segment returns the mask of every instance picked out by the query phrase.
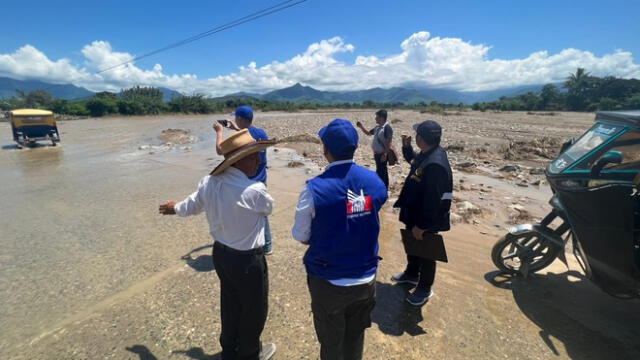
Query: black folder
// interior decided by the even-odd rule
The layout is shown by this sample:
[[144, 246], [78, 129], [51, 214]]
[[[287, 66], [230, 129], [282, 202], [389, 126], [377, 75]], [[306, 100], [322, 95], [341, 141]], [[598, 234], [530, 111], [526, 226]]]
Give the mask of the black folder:
[[401, 229], [400, 231], [404, 247], [407, 254], [419, 257], [430, 259], [447, 263], [448, 260], [442, 235], [425, 232], [423, 235], [423, 239], [417, 240], [413, 235], [411, 230]]

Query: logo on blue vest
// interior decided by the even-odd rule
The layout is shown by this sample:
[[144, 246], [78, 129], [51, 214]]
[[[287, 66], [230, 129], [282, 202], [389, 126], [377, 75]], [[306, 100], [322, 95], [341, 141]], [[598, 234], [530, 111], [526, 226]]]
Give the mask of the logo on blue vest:
[[361, 189], [359, 194], [356, 193], [349, 189], [347, 193], [347, 205], [346, 209], [347, 217], [349, 218], [362, 216], [370, 214], [372, 209], [372, 199], [371, 195], [365, 195], [363, 190]]

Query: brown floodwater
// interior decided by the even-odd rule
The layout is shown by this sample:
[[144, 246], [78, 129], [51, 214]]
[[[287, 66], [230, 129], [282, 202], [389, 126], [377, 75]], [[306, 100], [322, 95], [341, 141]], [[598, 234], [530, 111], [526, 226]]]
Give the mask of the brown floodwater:
[[[178, 256], [197, 246], [211, 242], [205, 231], [204, 216], [185, 220], [178, 228], [168, 226], [163, 217], [157, 215], [157, 204], [170, 200], [180, 200], [196, 187], [198, 180], [221, 160], [213, 148], [214, 135], [210, 122], [217, 117], [164, 116], [151, 118], [99, 119], [59, 122], [62, 142], [54, 148], [45, 142], [33, 148], [18, 149], [13, 143], [8, 123], [0, 123], [0, 252], [0, 350], [35, 339], [59, 325], [72, 321], [93, 307], [108, 304], [113, 296], [141, 281], [140, 291], [159, 277], [154, 274], [181, 263]], [[157, 138], [161, 131], [170, 128], [190, 130], [195, 143], [164, 147]]]

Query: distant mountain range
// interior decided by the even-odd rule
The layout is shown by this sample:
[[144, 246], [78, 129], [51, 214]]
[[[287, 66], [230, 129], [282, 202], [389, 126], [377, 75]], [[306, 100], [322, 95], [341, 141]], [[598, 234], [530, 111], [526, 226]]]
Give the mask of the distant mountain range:
[[[353, 91], [322, 91], [298, 83], [293, 86], [261, 94], [244, 92], [230, 94], [216, 99], [242, 98], [254, 98], [269, 101], [280, 102], [333, 104], [342, 103], [361, 103], [365, 101], [384, 103], [402, 102], [406, 104], [413, 104], [421, 102], [429, 103], [434, 100], [443, 103], [461, 103], [468, 104], [498, 100], [502, 96], [512, 97], [529, 92], [539, 92], [545, 84], [511, 87], [488, 91], [467, 92], [448, 89], [421, 87], [414, 84], [386, 89], [381, 88]], [[60, 85], [31, 80], [24, 81], [4, 77], [0, 77], [0, 99], [16, 96], [16, 89], [28, 91], [44, 89], [51, 93], [54, 97], [71, 100], [84, 99], [94, 95], [94, 92], [70, 84]], [[178, 91], [160, 87], [164, 101], [168, 101], [174, 97], [182, 95]], [[556, 84], [559, 88], [562, 84]]]
[[[4, 77], [0, 77], [0, 99], [17, 96], [16, 90], [28, 91], [41, 90], [45, 90], [56, 98], [71, 100], [78, 100], [85, 99], [94, 95], [95, 93], [87, 89], [70, 84], [58, 85], [35, 80], [20, 80]], [[163, 100], [168, 101], [174, 97], [182, 95], [179, 92], [171, 89], [160, 87], [159, 89], [163, 94]]]
[[79, 99], [88, 97], [93, 95], [94, 93], [84, 88], [75, 86], [70, 84], [66, 84], [62, 85], [46, 83], [41, 81], [33, 80], [20, 80], [4, 77], [0, 77], [0, 99], [17, 96], [16, 90], [31, 91], [44, 89], [53, 95], [54, 97], [64, 99]]
[[539, 92], [545, 84], [513, 87], [489, 91], [465, 92], [448, 89], [417, 87], [394, 87], [389, 89], [377, 88], [355, 91], [322, 91], [298, 83], [290, 87], [273, 91], [260, 95], [260, 94], [241, 92], [228, 95], [217, 99], [239, 98], [250, 97], [269, 101], [301, 103], [307, 102], [325, 104], [348, 103], [361, 103], [367, 100], [382, 103], [402, 102], [406, 104], [413, 104], [421, 102], [429, 103], [434, 100], [443, 103], [458, 103], [471, 104], [477, 102], [482, 102], [498, 100], [502, 96], [512, 97], [529, 92]]

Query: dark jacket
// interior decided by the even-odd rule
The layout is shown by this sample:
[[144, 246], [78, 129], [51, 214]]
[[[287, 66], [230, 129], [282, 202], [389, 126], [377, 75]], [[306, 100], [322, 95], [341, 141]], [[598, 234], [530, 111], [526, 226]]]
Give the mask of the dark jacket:
[[409, 229], [415, 226], [432, 233], [450, 230], [450, 212], [453, 184], [452, 173], [446, 152], [443, 148], [438, 146], [425, 153], [416, 154], [411, 146], [402, 148], [404, 159], [411, 164], [411, 169], [405, 181], [399, 197], [394, 206], [400, 209], [400, 219]]

